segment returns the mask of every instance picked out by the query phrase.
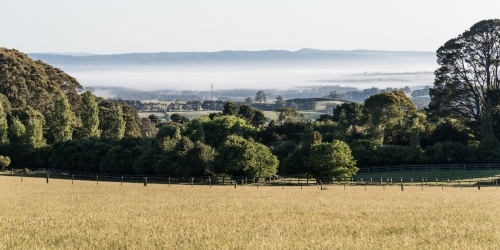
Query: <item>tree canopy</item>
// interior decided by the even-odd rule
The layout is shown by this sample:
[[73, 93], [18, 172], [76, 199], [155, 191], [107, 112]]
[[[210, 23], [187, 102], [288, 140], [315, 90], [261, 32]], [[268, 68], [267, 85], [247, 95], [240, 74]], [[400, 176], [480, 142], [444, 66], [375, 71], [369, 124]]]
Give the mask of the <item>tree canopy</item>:
[[[473, 123], [476, 129], [481, 121], [481, 117], [485, 108], [488, 103], [492, 104], [492, 109], [498, 110], [500, 98], [500, 19], [490, 19], [481, 21], [475, 24], [468, 30], [456, 37], [449, 40], [437, 50], [437, 62], [440, 66], [435, 72], [435, 78], [434, 87], [430, 89], [431, 102], [428, 109], [429, 113], [434, 116], [455, 118], [468, 123]], [[487, 110], [491, 113], [494, 110]]]

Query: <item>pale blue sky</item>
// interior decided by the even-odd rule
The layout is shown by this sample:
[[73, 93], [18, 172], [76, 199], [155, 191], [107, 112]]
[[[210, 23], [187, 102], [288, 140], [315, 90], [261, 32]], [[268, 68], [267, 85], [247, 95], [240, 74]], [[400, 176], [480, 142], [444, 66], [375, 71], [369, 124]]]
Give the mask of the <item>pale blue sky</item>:
[[312, 0], [308, 1], [284, 0], [253, 0], [249, 1], [227, 0], [143, 0], [139, 1], [123, 0], [2, 0], [0, 15], [0, 47], [15, 48], [24, 52], [86, 52], [104, 54], [139, 52], [160, 52], [280, 49], [293, 51], [302, 48], [311, 48], [327, 50], [348, 50], [359, 49], [433, 51], [449, 39], [458, 35], [480, 20], [500, 17], [500, 0], [455, 1], [423, 0], [416, 1], [400, 0]]

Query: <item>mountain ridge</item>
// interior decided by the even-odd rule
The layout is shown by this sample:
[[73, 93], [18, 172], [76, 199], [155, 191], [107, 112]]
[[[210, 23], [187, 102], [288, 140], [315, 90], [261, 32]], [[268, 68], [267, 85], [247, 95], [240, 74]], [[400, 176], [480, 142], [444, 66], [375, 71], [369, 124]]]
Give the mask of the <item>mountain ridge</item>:
[[316, 61], [321, 62], [327, 61], [334, 62], [345, 62], [362, 60], [369, 61], [378, 61], [382, 60], [392, 62], [404, 61], [425, 62], [431, 60], [435, 61], [435, 52], [407, 51], [391, 51], [369, 50], [318, 50], [305, 48], [296, 51], [278, 50], [247, 51], [243, 50], [229, 50], [214, 52], [167, 52], [145, 53], [133, 53], [102, 55], [77, 55], [61, 54], [39, 53], [27, 53], [32, 58], [57, 65], [114, 65], [133, 65], [144, 64], [148, 65], [163, 64], [196, 64], [215, 63], [219, 64], [230, 63], [250, 63], [273, 62], [283, 62], [290, 63], [307, 61], [306, 62]]

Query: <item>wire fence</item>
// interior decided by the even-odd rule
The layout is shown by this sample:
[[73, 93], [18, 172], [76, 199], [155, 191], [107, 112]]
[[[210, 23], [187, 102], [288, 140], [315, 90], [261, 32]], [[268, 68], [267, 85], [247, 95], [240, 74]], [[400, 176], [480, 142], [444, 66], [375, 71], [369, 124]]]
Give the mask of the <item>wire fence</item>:
[[[362, 177], [336, 178], [331, 176], [323, 177], [311, 177], [295, 175], [278, 175], [263, 177], [225, 176], [168, 177], [169, 176], [148, 175], [125, 175], [78, 171], [71, 171], [51, 168], [45, 169], [40, 169], [31, 173], [38, 177], [45, 177], [48, 183], [50, 178], [78, 180], [107, 181], [124, 183], [144, 183], [144, 185], [151, 183], [159, 184], [216, 185], [258, 185], [304, 186], [315, 185], [323, 187], [323, 185], [360, 185], [364, 186], [383, 185], [394, 185], [409, 186], [413, 185], [428, 186], [451, 186], [464, 187], [497, 186], [500, 181], [500, 176], [496, 176], [475, 178], [465, 178], [427, 177], [434, 171], [455, 171], [490, 170], [500, 170], [500, 165], [480, 164], [470, 164], [468, 165], [411, 165], [384, 167], [374, 167], [363, 173], [378, 173], [379, 177], [369, 177], [369, 175]], [[390, 177], [396, 171], [421, 171], [423, 177]], [[18, 170], [11, 170], [22, 177], [29, 174], [19, 168]], [[387, 173], [387, 176], [380, 177], [381, 174]]]
[[382, 172], [405, 171], [467, 171], [490, 170], [500, 170], [500, 164], [445, 164], [425, 165], [407, 165], [391, 166], [365, 167], [359, 169], [358, 173], [378, 173]]

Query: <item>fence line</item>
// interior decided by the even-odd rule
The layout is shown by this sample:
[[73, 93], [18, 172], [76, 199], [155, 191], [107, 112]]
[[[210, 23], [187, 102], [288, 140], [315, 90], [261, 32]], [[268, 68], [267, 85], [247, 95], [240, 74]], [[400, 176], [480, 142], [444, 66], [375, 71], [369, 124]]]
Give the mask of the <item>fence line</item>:
[[[72, 171], [48, 168], [37, 171], [38, 174], [47, 175], [47, 183], [49, 176], [58, 178], [101, 181], [128, 182], [144, 183], [175, 184], [206, 185], [216, 184], [219, 185], [257, 185], [261, 184], [270, 185], [304, 186], [311, 185], [362, 185], [366, 186], [375, 185], [397, 185], [401, 184], [408, 185], [435, 186], [458, 186], [463, 187], [481, 185], [493, 185], [497, 186], [500, 181], [500, 177], [496, 176], [492, 176], [487, 178], [473, 178], [454, 180], [450, 180], [447, 178], [440, 179], [426, 176], [418, 177], [376, 177], [353, 177], [349, 178], [321, 177], [317, 178], [300, 176], [299, 175], [260, 177], [251, 178], [242, 176], [208, 176], [186, 177], [173, 177], [153, 175], [125, 175], [78, 171]], [[424, 171], [423, 169], [429, 169], [426, 171], [432, 171], [437, 169], [444, 171], [482, 170], [500, 170], [500, 165], [477, 164], [470, 164], [468, 165], [410, 165], [386, 167], [377, 167], [371, 169], [377, 171], [362, 171], [365, 173], [380, 173], [384, 172], [399, 171], [405, 170]], [[386, 171], [379, 171], [383, 168]]]
[[388, 166], [371, 167], [363, 168], [359, 169], [358, 173], [378, 173], [382, 172], [403, 171], [466, 171], [489, 170], [500, 170], [500, 164], [439, 164], [431, 165], [427, 164], [427, 165], [421, 164], [423, 165], [410, 165]]

